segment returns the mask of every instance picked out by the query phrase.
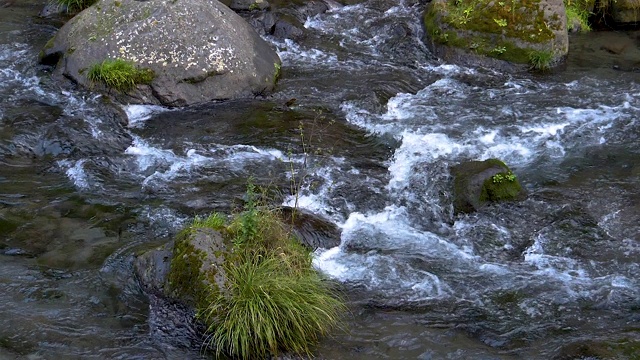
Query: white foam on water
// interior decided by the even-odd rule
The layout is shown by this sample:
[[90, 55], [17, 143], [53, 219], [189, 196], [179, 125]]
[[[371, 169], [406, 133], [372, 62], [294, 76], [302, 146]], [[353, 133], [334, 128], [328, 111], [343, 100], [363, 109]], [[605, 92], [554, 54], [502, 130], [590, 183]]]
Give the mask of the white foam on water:
[[170, 164], [179, 161], [178, 157], [170, 150], [160, 149], [150, 145], [146, 141], [139, 137], [133, 135], [133, 143], [125, 150], [125, 154], [130, 155], [135, 155], [138, 169], [143, 172], [152, 167], [162, 164]]
[[65, 169], [65, 173], [68, 178], [72, 181], [75, 187], [81, 190], [85, 190], [90, 188], [90, 184], [88, 176], [84, 168], [84, 165], [86, 161], [85, 159], [75, 161], [67, 160], [61, 160], [57, 162], [58, 166]]
[[142, 187], [161, 187], [165, 184], [180, 178], [188, 178], [197, 175], [197, 171], [218, 168], [225, 168], [231, 171], [242, 171], [248, 166], [254, 166], [258, 163], [263, 164], [270, 161], [285, 161], [283, 153], [276, 149], [264, 149], [249, 145], [213, 145], [208, 148], [191, 148], [183, 149], [181, 153], [177, 153], [173, 150], [161, 148], [150, 144], [145, 140], [133, 134], [133, 142], [125, 151], [126, 155], [133, 156], [140, 175], [144, 177]]
[[391, 134], [398, 131], [398, 125], [392, 122], [385, 122], [379, 121], [380, 117], [364, 109], [362, 109], [355, 103], [347, 101], [341, 104], [341, 110], [343, 111], [348, 122], [354, 125], [367, 130], [371, 133], [376, 134]]
[[457, 143], [444, 134], [428, 134], [422, 135], [409, 132], [405, 132], [402, 136], [402, 144], [395, 152], [392, 163], [389, 167], [389, 171], [391, 174], [391, 179], [388, 185], [388, 189], [394, 189], [403, 188], [406, 184], [411, 175], [415, 173], [414, 165], [420, 161], [432, 161], [438, 158], [455, 156], [466, 151], [466, 146]]
[[142, 183], [143, 188], [148, 187], [156, 187], [159, 183], [162, 184], [168, 183], [177, 178], [183, 176], [188, 176], [195, 170], [204, 167], [213, 163], [213, 159], [196, 153], [190, 149], [186, 151], [184, 156], [177, 156], [171, 152], [170, 153], [174, 156], [167, 155], [167, 150], [153, 151], [150, 152], [150, 156], [159, 155], [157, 159], [151, 159], [151, 161], [157, 160], [164, 161], [170, 160], [170, 164], [168, 168], [157, 169], [154, 173], [146, 177]]
[[315, 66], [324, 64], [331, 65], [338, 63], [337, 55], [320, 50], [315, 48], [307, 49], [302, 48], [301, 46], [291, 39], [285, 39], [284, 42], [277, 41], [272, 39], [272, 43], [276, 46], [278, 55], [285, 64], [307, 65], [308, 66], [311, 64]]
[[[414, 118], [418, 116], [431, 119], [435, 118], [437, 116], [431, 104], [424, 104], [416, 103], [416, 95], [404, 93], [400, 93], [387, 101], [387, 112], [382, 115], [381, 119], [388, 121], [400, 121]], [[399, 128], [403, 128], [400, 125]]]
[[183, 215], [179, 215], [175, 210], [164, 206], [144, 206], [140, 212], [140, 217], [144, 219], [146, 218], [153, 226], [151, 227], [157, 236], [167, 236], [175, 234], [178, 231], [184, 228], [188, 222], [192, 220], [192, 219]]
[[[367, 214], [353, 212], [342, 226], [342, 242], [340, 246], [331, 249], [315, 251], [314, 266], [331, 277], [343, 282], [353, 282], [364, 286], [369, 289], [381, 291], [387, 296], [400, 296], [404, 300], [417, 300], [451, 295], [451, 289], [436, 273], [424, 268], [416, 268], [404, 259], [405, 256], [436, 260], [445, 258], [453, 263], [468, 264], [475, 262], [476, 257], [433, 233], [420, 231], [411, 227], [405, 208], [392, 205], [380, 212]], [[358, 249], [355, 253], [353, 249]]]
[[320, 30], [325, 34], [334, 34], [343, 35], [339, 28], [337, 30], [335, 24], [340, 22], [340, 20], [346, 15], [357, 13], [367, 9], [363, 4], [355, 4], [357, 5], [338, 6], [334, 6], [326, 13], [307, 18], [305, 22], [304, 27], [308, 29], [313, 29]]
[[484, 263], [486, 264], [482, 264], [477, 268], [481, 271], [499, 275], [508, 275], [512, 273], [511, 270], [506, 267], [502, 265], [498, 264]]
[[144, 122], [150, 119], [153, 115], [170, 110], [164, 107], [155, 105], [128, 105], [123, 107], [128, 119], [128, 126], [132, 128], [138, 128], [143, 126]]
[[11, 44], [0, 44], [0, 89], [11, 88], [11, 94], [8, 98], [17, 100], [26, 97], [35, 97], [39, 99], [50, 99], [53, 95], [43, 89], [35, 70], [31, 68], [33, 59], [30, 55], [31, 48], [30, 45], [21, 43], [15, 43]]
[[533, 273], [538, 276], [546, 276], [567, 283], [580, 283], [592, 282], [588, 273], [577, 260], [571, 258], [546, 254], [544, 250], [544, 246], [547, 240], [543, 235], [537, 235], [533, 244], [528, 247], [523, 253], [524, 257], [524, 262], [531, 265], [537, 269]]
[[386, 112], [380, 115], [371, 113], [352, 102], [345, 102], [341, 103], [341, 109], [345, 114], [347, 121], [368, 131], [375, 134], [388, 134], [400, 139], [408, 132], [424, 132], [438, 128], [445, 128], [438, 121], [438, 117], [435, 111], [437, 106], [433, 102], [433, 96], [462, 99], [466, 97], [466, 86], [457, 81], [448, 78], [444, 78], [436, 81], [415, 94], [400, 93], [389, 99], [386, 105]]
[[[402, 142], [388, 163], [390, 178], [386, 191], [401, 192], [402, 196], [390, 196], [403, 199], [412, 197], [403, 193], [410, 190], [410, 183], [419, 169], [437, 161], [455, 162], [459, 159], [476, 159], [501, 158], [512, 166], [525, 166], [543, 154], [561, 160], [577, 139], [583, 142], [605, 143], [617, 121], [629, 121], [629, 114], [635, 109], [632, 104], [633, 98], [626, 99], [616, 106], [599, 106], [595, 108], [580, 108], [562, 107], [537, 109], [541, 113], [524, 123], [515, 122], [511, 127], [499, 122], [485, 121], [475, 129], [460, 136], [457, 127], [471, 127], [476, 119], [488, 116], [483, 113], [460, 116], [455, 123], [442, 123], [434, 109], [433, 98], [442, 96], [463, 100], [474, 90], [450, 78], [442, 78], [415, 94], [400, 93], [388, 100], [386, 112], [379, 115], [362, 108], [355, 102], [345, 102], [340, 106], [349, 122], [374, 134], [391, 135]], [[462, 245], [458, 247], [435, 235], [416, 231], [403, 214], [404, 209], [399, 205], [390, 205], [385, 211], [373, 214], [352, 213], [344, 223], [341, 246], [317, 253], [314, 263], [320, 270], [341, 281], [364, 283], [366, 287], [386, 289], [396, 286], [406, 290], [417, 284], [417, 280], [401, 271], [404, 265], [393, 257], [408, 252], [428, 257], [430, 253], [424, 247], [440, 249], [437, 256], [465, 261], [466, 265], [481, 272], [503, 278], [507, 287], [516, 270], [504, 265], [484, 262], [473, 254], [473, 249]], [[562, 284], [560, 289], [569, 297], [587, 296], [593, 287], [598, 287], [585, 265], [578, 260], [567, 257], [545, 254], [543, 245], [544, 239], [539, 237], [524, 254], [524, 263], [532, 267], [529, 273], [523, 275], [543, 282], [547, 279]], [[525, 94], [540, 85], [525, 81], [505, 82], [506, 89], [495, 90], [498, 95], [502, 92]], [[456, 75], [467, 70], [459, 67], [446, 65], [429, 69], [442, 74]], [[499, 113], [517, 118], [519, 113], [506, 106]], [[423, 274], [427, 282], [432, 281], [431, 275]], [[432, 287], [422, 295], [434, 293]], [[528, 307], [532, 314], [538, 310]], [[323, 200], [312, 199], [319, 204]], [[626, 284], [623, 280], [615, 284]]]
[[477, 74], [477, 71], [475, 69], [463, 67], [457, 65], [451, 64], [443, 64], [435, 65], [427, 64], [420, 67], [428, 72], [437, 74], [449, 77], [454, 75], [461, 74]]
[[627, 278], [623, 276], [619, 275], [616, 275], [611, 277], [611, 286], [615, 287], [622, 288], [630, 289], [636, 291], [638, 290], [635, 285], [634, 282]]
[[[281, 161], [295, 161], [297, 160], [285, 157], [281, 150], [273, 149], [262, 149], [254, 146], [244, 145], [234, 145], [232, 146], [219, 146], [218, 149], [224, 149], [226, 153], [224, 160], [233, 170], [243, 170], [249, 164], [253, 164], [260, 161], [272, 161], [276, 160]], [[215, 152], [217, 150], [211, 149]]]
[[367, 254], [347, 253], [341, 252], [337, 247], [324, 251], [319, 251], [314, 258], [314, 266], [327, 275], [339, 281], [353, 283], [364, 287], [369, 290], [382, 292], [385, 298], [393, 298], [412, 301], [423, 300], [434, 298], [442, 298], [450, 295], [452, 291], [448, 285], [435, 274], [421, 269], [414, 268], [407, 264], [396, 260], [388, 256], [374, 253]]

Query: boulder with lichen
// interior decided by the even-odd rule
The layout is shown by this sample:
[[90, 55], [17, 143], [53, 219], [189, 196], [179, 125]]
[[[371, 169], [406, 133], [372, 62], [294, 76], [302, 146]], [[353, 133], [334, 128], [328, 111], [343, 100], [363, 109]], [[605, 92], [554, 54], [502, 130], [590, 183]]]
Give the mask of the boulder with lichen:
[[[74, 17], [62, 27], [40, 55], [42, 63], [56, 64], [55, 77], [68, 78], [83, 86], [107, 91], [117, 99], [126, 103], [159, 104], [167, 106], [183, 106], [213, 101], [256, 96], [273, 90], [281, 61], [275, 51], [243, 19], [217, 0], [100, 0]], [[142, 70], [148, 70], [155, 75], [148, 84], [139, 84], [134, 88], [123, 92], [107, 88], [99, 82], [91, 81], [88, 75], [91, 68], [106, 60], [123, 60]]]

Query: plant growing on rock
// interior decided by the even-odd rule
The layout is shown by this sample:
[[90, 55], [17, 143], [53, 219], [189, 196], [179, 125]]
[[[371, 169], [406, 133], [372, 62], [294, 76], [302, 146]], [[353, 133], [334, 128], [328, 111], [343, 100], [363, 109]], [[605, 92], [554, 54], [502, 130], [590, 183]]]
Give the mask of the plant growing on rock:
[[[193, 294], [198, 316], [206, 326], [206, 346], [219, 354], [244, 359], [262, 359], [285, 352], [309, 355], [314, 344], [338, 324], [341, 313], [345, 310], [345, 305], [333, 289], [331, 284], [312, 268], [311, 252], [294, 237], [291, 228], [282, 222], [278, 212], [257, 202], [254, 187], [249, 184], [244, 209], [227, 222], [223, 216], [216, 214], [204, 219], [196, 219], [192, 225], [183, 231], [176, 242], [169, 277], [170, 284], [178, 286], [186, 285], [196, 289]], [[209, 265], [206, 255], [185, 245], [185, 237], [204, 230], [220, 232], [225, 243], [224, 250], [213, 245], [205, 245], [217, 249], [212, 255], [219, 263]], [[185, 264], [186, 260], [196, 264]]]
[[497, 201], [512, 200], [517, 198], [521, 192], [522, 188], [515, 175], [510, 171], [496, 173], [484, 182], [480, 196], [481, 201]]
[[[432, 0], [427, 7], [424, 16], [425, 30], [432, 40], [427, 44], [434, 47], [436, 52], [441, 52], [442, 56], [454, 58], [455, 51], [443, 51], [441, 45], [459, 49], [469, 53], [495, 58], [517, 64], [530, 64], [530, 52], [537, 49], [550, 49], [554, 60], [559, 59], [566, 53], [568, 41], [565, 30], [566, 22], [552, 11], [548, 12], [544, 10], [547, 3], [554, 4], [554, 9], [562, 10], [562, 4], [555, 0], [535, 0], [531, 1], [511, 0], [498, 1], [482, 0]], [[500, 64], [490, 60], [489, 64]]]
[[575, 6], [566, 6], [567, 25], [567, 29], [571, 31], [576, 26], [578, 26], [580, 32], [587, 32], [591, 30], [590, 23], [589, 25], [588, 19], [591, 14], [591, 12], [579, 8]]
[[499, 184], [505, 182], [513, 182], [516, 180], [516, 176], [511, 172], [510, 171], [506, 173], [499, 173], [492, 176], [492, 182], [495, 184]]
[[138, 84], [147, 84], [151, 82], [155, 76], [154, 72], [149, 69], [138, 69], [133, 62], [120, 59], [107, 59], [100, 63], [92, 66], [89, 70], [87, 77], [91, 82], [98, 82], [103, 84], [107, 87], [121, 92], [125, 92], [132, 89]]
[[229, 283], [228, 295], [219, 294], [211, 302], [211, 306], [204, 311], [205, 316], [222, 318], [220, 322], [209, 327], [209, 342], [219, 353], [223, 351], [235, 357], [245, 359], [254, 358], [265, 359], [270, 354], [277, 354], [283, 351], [311, 355], [311, 346], [317, 342], [320, 336], [325, 335], [338, 321], [343, 305], [332, 293], [331, 289], [321, 276], [309, 267], [305, 266], [300, 268], [292, 267], [286, 256], [273, 255], [262, 257], [254, 255], [248, 255], [228, 264], [225, 268]]
[[544, 71], [549, 70], [551, 66], [551, 62], [553, 61], [553, 53], [550, 51], [532, 51], [529, 55], [529, 62], [532, 70]]
[[93, 4], [97, 2], [97, 0], [56, 0], [57, 5], [61, 8], [65, 8], [67, 12], [78, 12], [83, 10], [87, 8]]

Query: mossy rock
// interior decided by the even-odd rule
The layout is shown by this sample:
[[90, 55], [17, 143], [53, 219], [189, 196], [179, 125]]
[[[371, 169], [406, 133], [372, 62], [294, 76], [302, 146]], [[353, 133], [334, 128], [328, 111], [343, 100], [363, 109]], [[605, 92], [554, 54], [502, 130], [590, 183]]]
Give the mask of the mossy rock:
[[149, 325], [152, 333], [179, 335], [183, 344], [198, 344], [203, 351], [215, 351], [217, 356], [229, 355], [233, 358], [272, 358], [285, 351], [308, 355], [320, 336], [326, 335], [338, 322], [340, 314], [346, 309], [341, 299], [334, 292], [330, 283], [312, 268], [311, 250], [302, 246], [289, 225], [284, 223], [278, 210], [256, 205], [253, 185], [247, 189], [247, 200], [244, 211], [233, 216], [230, 220], [218, 213], [202, 218], [196, 217], [191, 225], [178, 234], [172, 247], [168, 245], [139, 256], [135, 268], [143, 289], [150, 299]]
[[623, 26], [627, 25], [636, 26], [640, 21], [640, 1], [636, 0], [617, 0], [613, 1], [604, 1], [603, 4], [611, 5], [609, 11], [610, 11], [611, 17], [616, 24], [616, 25]]
[[166, 288], [171, 297], [179, 299], [184, 303], [199, 308], [206, 306], [207, 299], [221, 291], [225, 291], [226, 277], [223, 267], [225, 260], [225, 256], [229, 254], [231, 247], [219, 231], [208, 228], [189, 228], [179, 234], [175, 242], [169, 271], [167, 275], [167, 283]]
[[[427, 37], [427, 44], [435, 54], [445, 60], [468, 65], [477, 65], [495, 67], [507, 70], [525, 69], [530, 67], [532, 54], [550, 54], [549, 66], [559, 63], [568, 53], [568, 39], [565, 8], [562, 0], [534, 0], [530, 1], [510, 0], [499, 1], [493, 0], [435, 0], [428, 4], [424, 16], [425, 33]], [[520, 66], [512, 66], [508, 64], [520, 64]]]
[[476, 211], [485, 205], [489, 203], [520, 200], [525, 198], [526, 194], [516, 177], [504, 162], [497, 159], [490, 159], [483, 161], [471, 161], [462, 163], [452, 168], [452, 173], [454, 177], [454, 209], [455, 213], [470, 213]]
[[174, 242], [171, 242], [162, 246], [150, 250], [146, 249], [142, 250], [135, 256], [134, 269], [139, 283], [145, 293], [161, 296], [166, 296], [165, 287], [172, 257], [173, 252]]

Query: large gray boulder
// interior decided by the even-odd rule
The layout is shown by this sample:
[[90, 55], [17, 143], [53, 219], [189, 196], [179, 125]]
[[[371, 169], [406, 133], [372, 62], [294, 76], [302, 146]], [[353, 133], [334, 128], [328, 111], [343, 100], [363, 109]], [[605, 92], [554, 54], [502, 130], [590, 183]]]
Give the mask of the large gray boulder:
[[148, 85], [139, 84], [133, 89], [121, 93], [104, 87], [121, 102], [156, 104], [168, 106], [184, 106], [212, 101], [254, 96], [267, 93], [273, 89], [279, 72], [281, 62], [277, 54], [243, 19], [217, 0], [101, 0], [77, 15], [64, 25], [47, 45], [40, 56], [44, 63], [57, 63], [56, 76], [69, 78], [86, 87], [101, 88], [101, 84], [92, 83], [87, 77], [90, 68], [108, 59], [120, 59], [132, 62], [140, 69], [151, 69], [155, 75]]

